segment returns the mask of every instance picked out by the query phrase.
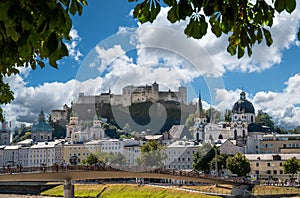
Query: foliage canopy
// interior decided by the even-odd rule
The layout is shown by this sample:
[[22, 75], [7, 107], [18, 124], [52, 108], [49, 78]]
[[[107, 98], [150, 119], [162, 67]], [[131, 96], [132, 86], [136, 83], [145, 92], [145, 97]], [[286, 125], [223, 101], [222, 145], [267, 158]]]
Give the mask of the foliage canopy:
[[[87, 5], [86, 0], [51, 0], [45, 1], [33, 0], [29, 1], [25, 0], [4, 0], [0, 2], [0, 89], [0, 104], [9, 104], [14, 98], [13, 94], [8, 83], [4, 82], [4, 77], [8, 77], [14, 74], [19, 74], [19, 67], [30, 67], [35, 70], [38, 65], [42, 68], [45, 67], [44, 59], [48, 59], [49, 63], [52, 67], [57, 68], [57, 63], [56, 61], [68, 55], [68, 50], [64, 42], [69, 40], [71, 38], [69, 35], [72, 25], [71, 15], [82, 14], [83, 6]], [[4, 120], [2, 108], [0, 106], [0, 121]]]
[[141, 146], [141, 157], [139, 158], [137, 158], [137, 163], [140, 165], [145, 166], [158, 167], [156, 168], [161, 167], [164, 165], [164, 161], [166, 158], [165, 147], [155, 140], [150, 140], [145, 144]]
[[193, 169], [200, 171], [204, 171], [205, 173], [209, 173], [210, 169], [210, 164], [213, 159], [214, 158], [216, 153], [215, 154], [217, 148], [213, 147], [212, 146], [210, 143], [204, 143], [197, 151], [194, 155], [193, 160]]
[[[296, 9], [296, 0], [272, 0], [271, 2], [264, 0], [258, 0], [254, 2], [249, 0], [164, 0], [127, 0], [131, 2], [137, 1], [142, 2], [135, 6], [133, 14], [141, 23], [150, 22], [152, 23], [156, 18], [161, 9], [161, 6], [167, 6], [170, 8], [168, 12], [167, 19], [172, 23], [183, 20], [189, 21], [184, 31], [187, 36], [197, 39], [201, 39], [205, 35], [210, 24], [211, 30], [217, 38], [224, 34], [228, 34], [228, 43], [227, 51], [232, 55], [237, 55], [238, 58], [243, 57], [246, 49], [249, 57], [252, 55], [252, 48], [256, 41], [259, 45], [264, 39], [269, 47], [273, 42], [271, 34], [269, 30], [272, 26], [275, 12], [280, 13], [284, 11], [291, 13]], [[298, 39], [300, 39], [300, 33], [298, 33]]]
[[300, 165], [297, 159], [295, 158], [297, 157], [292, 157], [294, 158], [291, 158], [285, 161], [283, 165], [283, 169], [285, 174], [292, 174], [292, 179], [293, 177], [293, 175], [297, 173], [300, 169]]
[[227, 169], [231, 171], [234, 174], [238, 174], [236, 175], [240, 177], [242, 176], [246, 176], [249, 172], [250, 174], [251, 169], [250, 167], [250, 163], [246, 157], [241, 153], [236, 153], [233, 157], [229, 157], [226, 161], [226, 165]]

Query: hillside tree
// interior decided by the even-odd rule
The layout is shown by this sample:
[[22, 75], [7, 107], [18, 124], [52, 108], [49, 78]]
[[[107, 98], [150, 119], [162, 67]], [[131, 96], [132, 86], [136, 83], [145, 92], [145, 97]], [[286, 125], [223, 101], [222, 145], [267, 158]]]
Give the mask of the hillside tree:
[[213, 147], [210, 143], [204, 143], [197, 151], [194, 155], [193, 160], [193, 169], [200, 171], [202, 171], [208, 174], [210, 171], [210, 166], [211, 162], [215, 156], [216, 153], [214, 152], [217, 152], [217, 148]]
[[237, 174], [238, 178], [239, 177], [245, 176], [250, 173], [251, 169], [250, 167], [250, 163], [246, 157], [241, 153], [236, 153], [233, 157], [229, 157], [226, 161], [226, 168], [232, 172], [233, 174]]
[[292, 179], [294, 178], [294, 174], [296, 174], [300, 169], [300, 165], [296, 157], [293, 157], [289, 159], [284, 162], [283, 166], [283, 170], [285, 174], [292, 174], [291, 180]]
[[255, 121], [256, 123], [270, 127], [271, 130], [274, 130], [274, 122], [272, 121], [272, 117], [267, 114], [268, 113], [261, 111], [263, 110], [258, 110], [258, 112], [256, 116]]
[[144, 166], [159, 167], [163, 167], [164, 163], [164, 161], [166, 158], [165, 147], [155, 140], [150, 140], [145, 144], [141, 146], [141, 157], [139, 158], [137, 158], [137, 163], [140, 165]]

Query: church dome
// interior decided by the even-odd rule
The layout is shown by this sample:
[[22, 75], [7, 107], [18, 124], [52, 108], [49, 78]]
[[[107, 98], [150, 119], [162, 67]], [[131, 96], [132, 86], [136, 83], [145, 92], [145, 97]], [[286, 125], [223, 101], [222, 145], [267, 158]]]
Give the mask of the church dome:
[[44, 114], [42, 110], [41, 109], [41, 113], [39, 115], [38, 122], [34, 123], [31, 130], [32, 133], [43, 132], [52, 132], [52, 130], [51, 126], [47, 123], [46, 123]]
[[254, 115], [255, 111], [253, 104], [246, 99], [246, 95], [245, 92], [241, 92], [240, 97], [240, 98], [234, 105], [232, 109], [232, 113], [234, 114], [235, 113], [239, 114], [244, 113], [253, 113]]

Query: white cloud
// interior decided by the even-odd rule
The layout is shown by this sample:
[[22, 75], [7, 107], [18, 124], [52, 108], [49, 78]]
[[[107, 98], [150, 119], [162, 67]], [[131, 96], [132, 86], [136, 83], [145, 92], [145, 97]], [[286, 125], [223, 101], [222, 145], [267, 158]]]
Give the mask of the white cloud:
[[81, 38], [78, 34], [78, 32], [73, 26], [70, 32], [71, 39], [70, 42], [65, 43], [67, 47], [69, 52], [69, 56], [73, 58], [74, 58], [75, 61], [80, 62], [80, 57], [83, 56], [79, 49], [77, 48], [78, 44], [81, 40]]
[[[288, 79], [286, 83], [286, 88], [281, 92], [274, 92], [270, 91], [266, 92], [261, 91], [256, 93], [251, 96], [247, 95], [247, 99], [252, 102], [256, 111], [262, 110], [270, 115], [276, 126], [288, 128], [292, 128], [300, 125], [300, 97], [299, 99], [300, 91], [299, 89], [300, 85], [300, 74], [296, 74]], [[215, 107], [222, 112], [226, 109], [231, 109], [235, 102], [239, 99], [241, 90], [229, 90], [221, 89], [216, 91], [216, 99], [219, 101]]]
[[[121, 47], [120, 45], [116, 45], [112, 47], [114, 48], [110, 48], [106, 50], [102, 48], [97, 45], [95, 48], [95, 50], [97, 54], [98, 57], [96, 58], [100, 60], [100, 64], [98, 68], [98, 69], [101, 74], [104, 70], [108, 69], [109, 66], [114, 59], [119, 59], [120, 57], [118, 56], [121, 56], [125, 54], [125, 52]], [[94, 61], [91, 66], [93, 67], [97, 65], [93, 65]], [[123, 59], [122, 59], [122, 60], [126, 61]]]
[[[271, 31], [274, 41], [272, 47], [267, 47], [264, 43], [254, 47], [254, 51], [251, 59], [246, 56], [239, 60], [235, 56], [231, 56], [226, 50], [228, 43], [226, 35], [216, 38], [209, 30], [207, 35], [202, 40], [195, 40], [187, 37], [183, 34], [187, 21], [183, 21], [172, 24], [166, 18], [168, 10], [164, 7], [154, 23], [139, 24], [138, 29], [120, 27], [117, 36], [129, 34], [126, 41], [131, 48], [125, 47], [112, 42], [110, 47], [96, 46], [95, 51], [95, 59], [90, 61], [88, 66], [91, 70], [96, 68], [99, 73], [98, 77], [87, 81], [81, 82], [75, 79], [64, 83], [45, 83], [36, 87], [28, 87], [20, 75], [13, 76], [7, 79], [15, 93], [16, 100], [11, 104], [4, 107], [7, 116], [12, 120], [18, 115], [17, 121], [26, 121], [35, 119], [42, 106], [47, 113], [52, 109], [60, 108], [64, 104], [76, 100], [79, 92], [85, 92], [85, 94], [93, 94], [110, 89], [115, 93], [120, 93], [123, 87], [130, 84], [137, 85], [142, 85], [156, 81], [165, 89], [176, 90], [183, 82], [190, 83], [199, 76], [208, 76], [221, 77], [227, 71], [235, 70], [245, 72], [263, 71], [281, 62], [282, 50], [296, 44], [295, 37], [300, 16], [299, 7], [300, 1], [297, 1], [297, 8], [292, 15], [283, 13], [276, 17]], [[288, 126], [299, 125], [300, 111], [298, 106], [300, 102], [297, 98], [300, 83], [299, 75], [295, 75], [286, 82], [287, 87], [282, 93], [268, 92], [259, 92], [249, 98], [254, 104], [256, 109], [262, 109], [271, 115], [277, 123]], [[221, 110], [230, 109], [239, 96], [240, 90], [228, 91], [224, 89], [216, 89], [216, 108]], [[67, 45], [70, 55], [78, 62], [82, 54], [77, 48], [81, 38], [73, 27], [70, 33], [72, 40]], [[137, 58], [130, 57], [131, 50], [136, 50]], [[23, 75], [28, 75], [29, 70], [24, 68]]]
[[3, 106], [3, 109], [5, 113], [7, 120], [12, 121], [16, 124], [21, 122], [31, 123], [36, 120], [39, 112], [43, 107], [44, 112], [48, 114], [54, 109], [61, 109], [63, 104], [69, 105], [73, 101], [77, 101], [78, 93], [83, 92], [88, 95], [91, 94], [98, 94], [102, 91], [101, 88], [102, 78], [91, 79], [84, 82], [80, 82], [76, 80], [71, 80], [65, 83], [54, 82], [52, 83], [45, 83], [36, 87], [31, 86], [27, 87], [26, 84], [20, 75], [15, 75], [5, 79], [5, 81], [9, 83], [13, 92], [15, 93], [15, 100], [11, 104]]

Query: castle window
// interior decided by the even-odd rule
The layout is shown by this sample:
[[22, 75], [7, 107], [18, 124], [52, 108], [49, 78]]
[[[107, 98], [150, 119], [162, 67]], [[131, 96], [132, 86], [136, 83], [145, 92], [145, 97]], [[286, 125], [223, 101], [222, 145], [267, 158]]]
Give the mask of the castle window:
[[254, 122], [254, 118], [252, 114], [251, 118], [251, 122]]
[[223, 137], [221, 133], [218, 138], [219, 139], [223, 139]]

